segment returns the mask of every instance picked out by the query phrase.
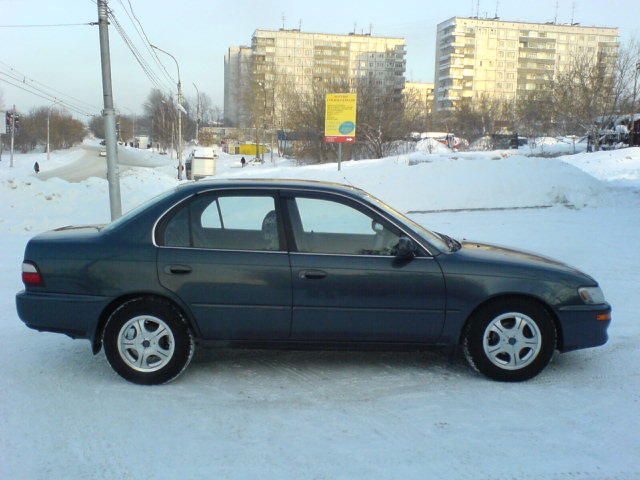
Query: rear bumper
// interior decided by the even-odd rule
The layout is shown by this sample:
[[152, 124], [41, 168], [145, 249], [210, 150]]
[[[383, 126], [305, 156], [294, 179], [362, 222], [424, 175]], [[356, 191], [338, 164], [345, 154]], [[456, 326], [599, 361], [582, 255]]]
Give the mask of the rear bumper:
[[611, 313], [611, 307], [608, 303], [602, 305], [587, 305], [563, 307], [558, 310], [558, 314], [562, 329], [562, 340], [561, 351], [564, 352], [575, 350], [600, 346], [606, 343], [608, 339], [607, 330], [612, 320], [597, 320], [598, 315]]
[[110, 299], [103, 297], [48, 293], [41, 293], [21, 291], [16, 296], [16, 305], [19, 318], [30, 328], [40, 331], [62, 333], [74, 338], [81, 338], [92, 339], [101, 313], [108, 304]]

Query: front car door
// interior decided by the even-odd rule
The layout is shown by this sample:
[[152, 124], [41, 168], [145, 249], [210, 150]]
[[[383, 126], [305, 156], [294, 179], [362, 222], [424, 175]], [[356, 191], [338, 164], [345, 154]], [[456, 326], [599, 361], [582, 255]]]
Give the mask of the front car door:
[[278, 198], [276, 192], [246, 191], [223, 191], [200, 194], [176, 207], [160, 221], [156, 230], [156, 241], [158, 245], [157, 270], [161, 284], [176, 294], [189, 306], [205, 339], [218, 340], [282, 340], [288, 338], [291, 324], [291, 299], [292, 293], [290, 267], [285, 243]]
[[361, 202], [331, 193], [283, 193], [288, 222], [287, 226], [293, 248], [291, 259], [293, 290], [293, 315], [291, 339], [307, 341], [330, 341], [428, 343], [437, 340], [443, 326], [445, 310], [445, 288], [443, 275], [437, 262], [425, 251], [418, 252], [417, 257], [410, 260], [400, 260], [394, 255], [399, 238], [405, 234], [389, 220]]

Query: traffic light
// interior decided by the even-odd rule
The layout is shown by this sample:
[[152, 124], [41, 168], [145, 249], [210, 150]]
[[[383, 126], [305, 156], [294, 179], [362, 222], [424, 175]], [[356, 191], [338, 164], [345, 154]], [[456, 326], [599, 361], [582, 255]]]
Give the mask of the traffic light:
[[13, 127], [15, 132], [19, 131], [20, 125], [20, 118], [19, 114], [8, 110], [5, 114], [5, 130], [7, 134], [11, 134], [12, 123], [12, 119], [14, 119]]

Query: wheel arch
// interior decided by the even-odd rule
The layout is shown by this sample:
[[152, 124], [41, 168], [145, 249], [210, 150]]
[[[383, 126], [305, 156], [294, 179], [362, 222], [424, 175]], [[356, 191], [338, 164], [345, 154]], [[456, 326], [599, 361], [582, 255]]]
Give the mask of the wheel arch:
[[525, 293], [501, 293], [492, 296], [486, 299], [474, 308], [467, 317], [459, 333], [458, 344], [461, 345], [464, 339], [464, 334], [469, 323], [477, 312], [491, 303], [508, 300], [520, 300], [525, 299], [536, 303], [546, 310], [553, 321], [557, 335], [557, 342], [556, 349], [562, 350], [563, 344], [563, 333], [561, 324], [557, 314], [551, 306], [541, 298], [531, 294]]
[[167, 295], [160, 294], [156, 292], [135, 292], [122, 295], [114, 299], [104, 308], [99, 317], [91, 341], [93, 355], [98, 354], [102, 347], [102, 333], [109, 317], [122, 305], [128, 301], [139, 298], [152, 298], [168, 302], [178, 310], [186, 320], [189, 328], [197, 339], [201, 335], [194, 318], [188, 308], [179, 301]]

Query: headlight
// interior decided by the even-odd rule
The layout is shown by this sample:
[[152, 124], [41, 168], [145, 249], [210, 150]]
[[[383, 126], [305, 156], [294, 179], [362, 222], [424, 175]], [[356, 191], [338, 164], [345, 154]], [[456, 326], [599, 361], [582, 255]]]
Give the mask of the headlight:
[[605, 303], [604, 295], [600, 287], [582, 287], [578, 289], [579, 295], [586, 304], [601, 304]]

